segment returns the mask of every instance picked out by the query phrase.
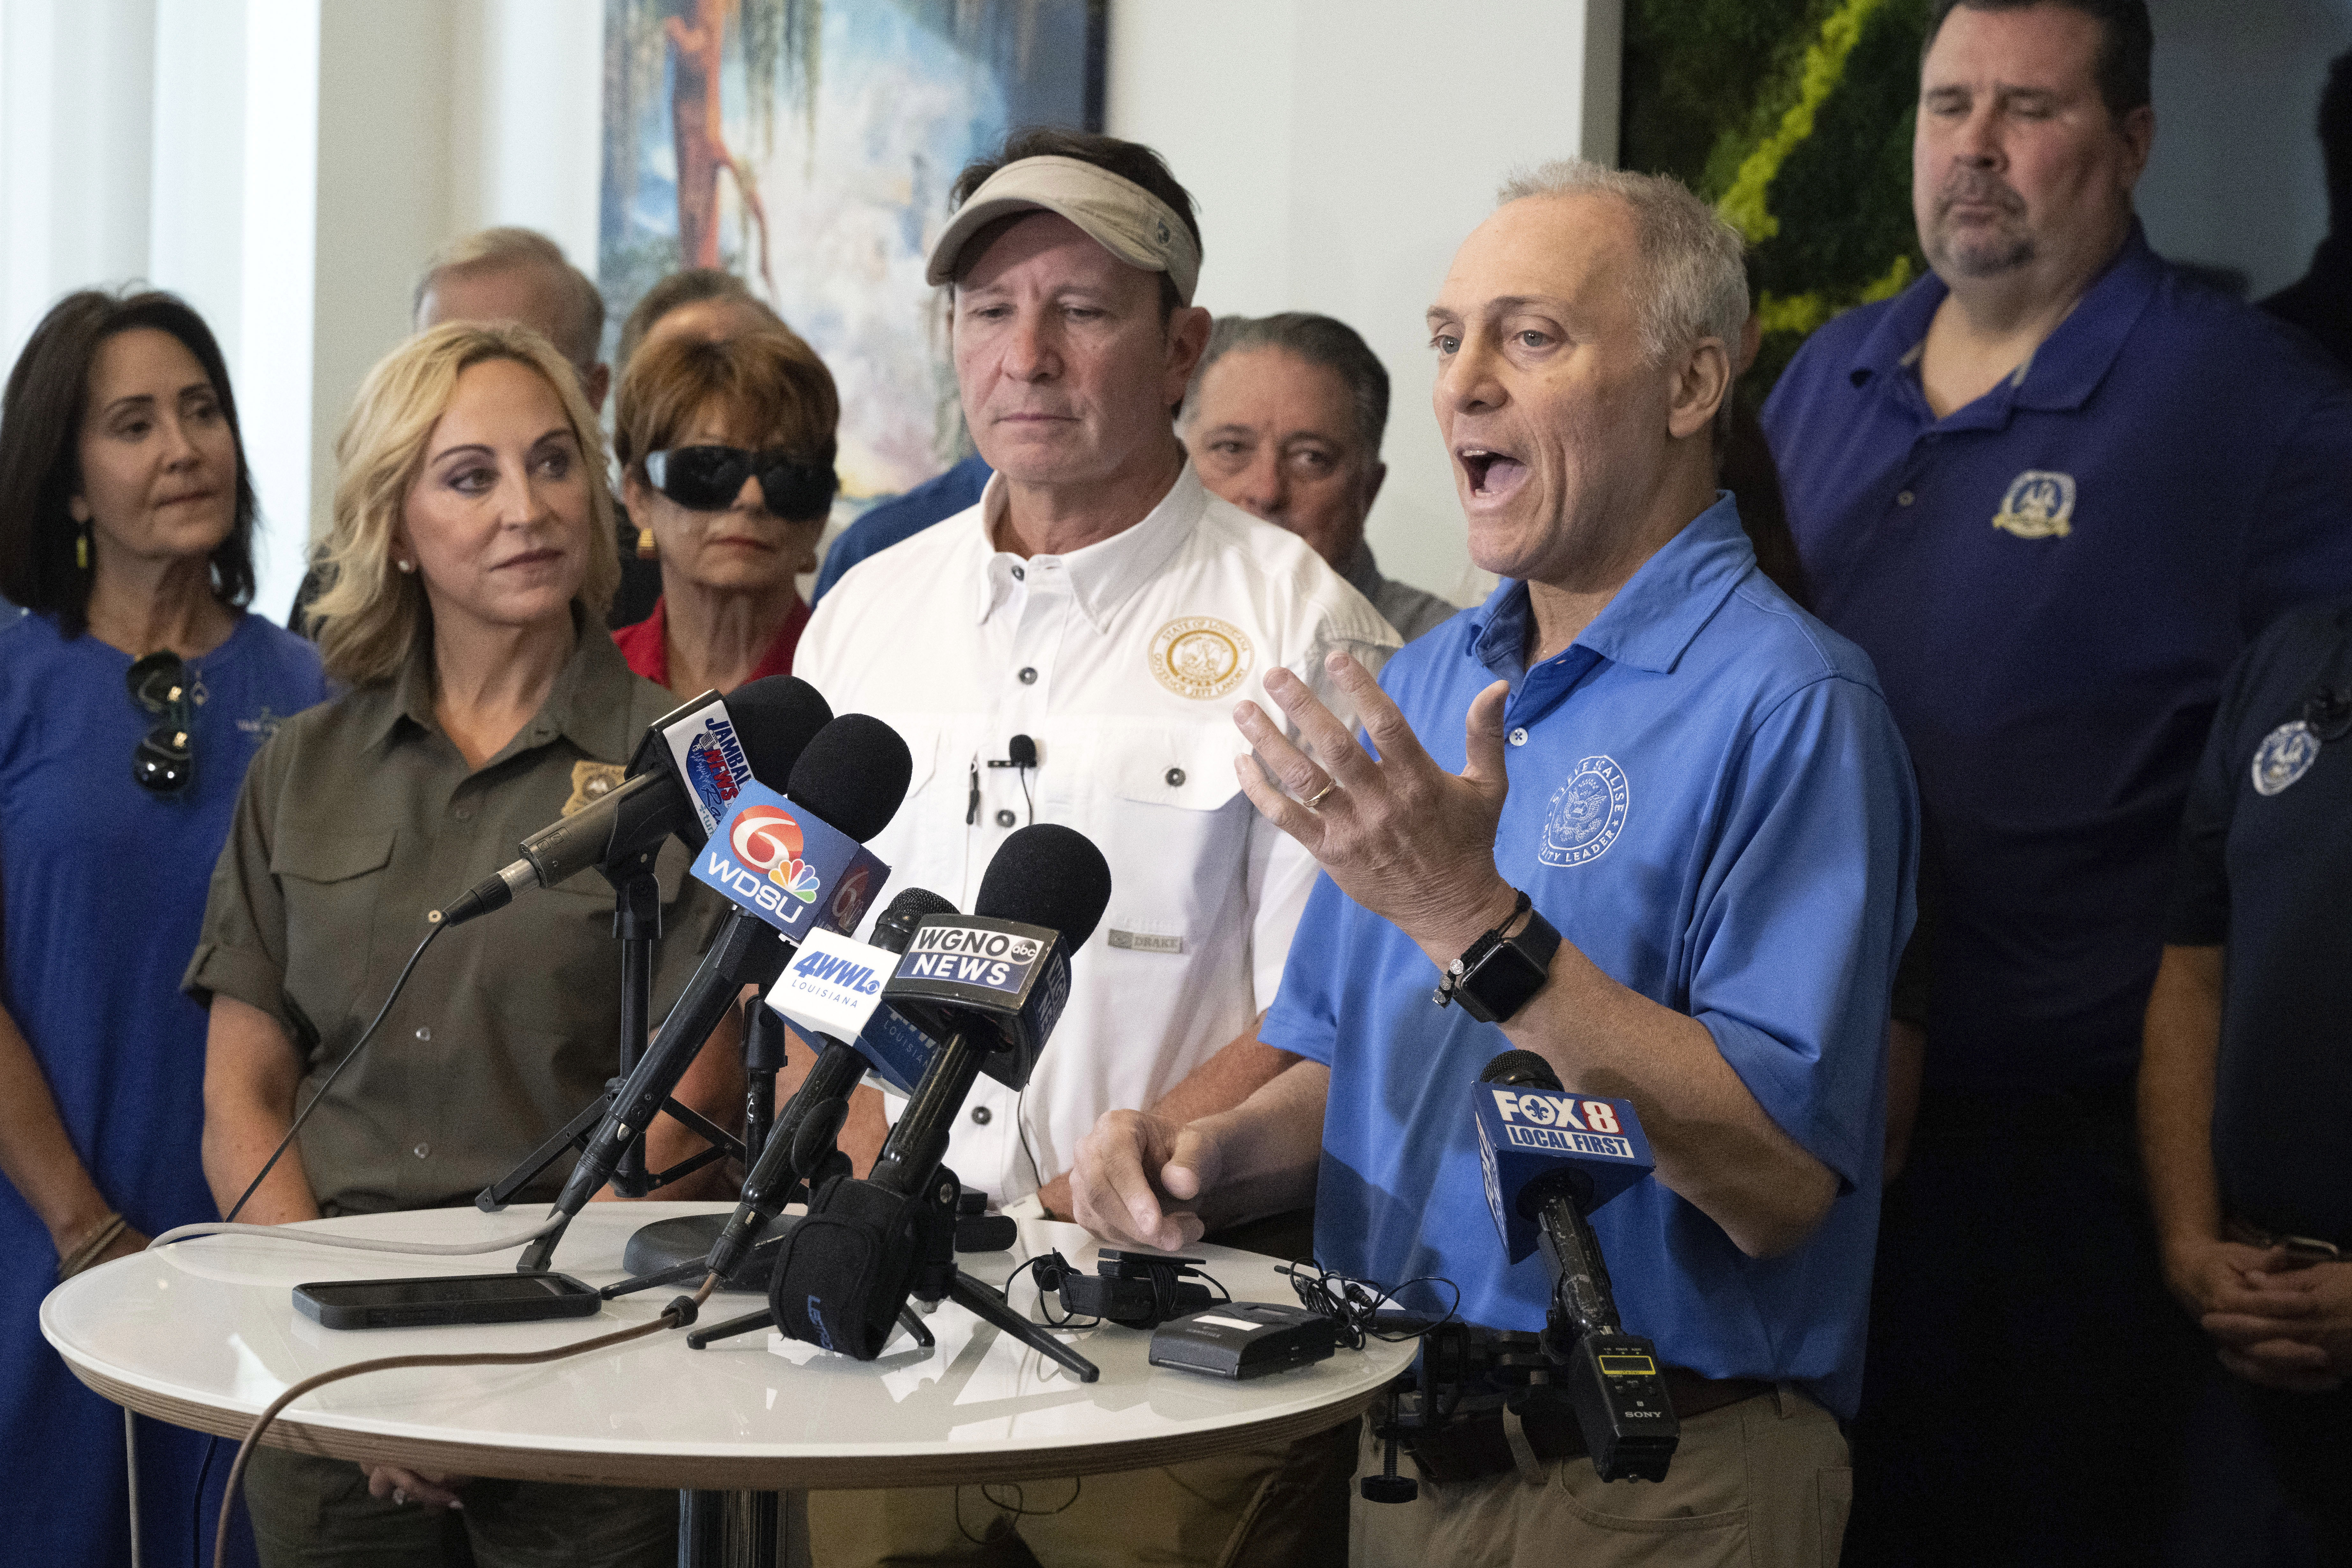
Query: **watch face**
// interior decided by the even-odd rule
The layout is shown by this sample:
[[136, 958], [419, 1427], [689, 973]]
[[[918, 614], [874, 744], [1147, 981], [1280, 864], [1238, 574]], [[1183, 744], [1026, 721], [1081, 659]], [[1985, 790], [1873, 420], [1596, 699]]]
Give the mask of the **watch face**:
[[1516, 1013], [1544, 984], [1548, 972], [1516, 946], [1504, 942], [1488, 952], [1465, 979], [1460, 988], [1466, 1003], [1476, 1003], [1472, 1011], [1485, 1022], [1503, 1022]]

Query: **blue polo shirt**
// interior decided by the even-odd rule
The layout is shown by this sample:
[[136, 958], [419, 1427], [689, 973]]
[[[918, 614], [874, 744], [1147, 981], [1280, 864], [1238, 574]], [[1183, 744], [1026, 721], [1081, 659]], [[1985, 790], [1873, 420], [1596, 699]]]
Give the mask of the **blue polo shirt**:
[[823, 598], [851, 567], [977, 504], [993, 470], [975, 454], [904, 494], [877, 505], [853, 522], [827, 549], [811, 600], [813, 605]]
[[[1496, 866], [1579, 950], [1622, 984], [1698, 1020], [1774, 1123], [1838, 1175], [1842, 1191], [1812, 1238], [1780, 1259], [1745, 1257], [1714, 1221], [1653, 1178], [1636, 1185], [1592, 1217], [1628, 1329], [1653, 1337], [1664, 1359], [1707, 1375], [1797, 1379], [1842, 1416], [1856, 1406], [1878, 1207], [1885, 1100], [1885, 1019], [1894, 967], [1911, 923], [1916, 811], [1903, 747], [1865, 657], [1798, 608], [1762, 575], [1727, 495], [1651, 558], [1566, 652], [1529, 671], [1522, 664], [1532, 616], [1527, 585], [1512, 581], [1392, 657], [1381, 680], [1438, 764], [1460, 771], [1470, 700], [1499, 676], [1513, 683], [1507, 716], [1509, 795], [1498, 825]], [[1501, 1030], [1431, 1003], [1436, 972], [1413, 943], [1321, 878], [1312, 892], [1262, 1040], [1331, 1067], [1317, 1207], [1317, 1257], [1328, 1267], [1389, 1285], [1432, 1274], [1459, 1285], [1463, 1316], [1493, 1328], [1540, 1328], [1549, 1296], [1541, 1256], [1508, 1265], [1486, 1204], [1470, 1099], [1481, 1068], [1510, 1044]], [[1443, 1302], [1424, 1289], [1409, 1304]]]
[[1869, 653], [1916, 766], [1937, 901], [1929, 969], [1927, 1087], [1982, 1091], [2112, 1082], [2135, 1071], [2141, 1019], [2158, 954], [2175, 830], [2226, 671], [2251, 637], [2287, 605], [2352, 591], [2352, 385], [2305, 340], [2248, 306], [2189, 280], [2155, 256], [2136, 225], [2117, 258], [2021, 369], [1976, 402], [1937, 421], [1924, 400], [1916, 363], [1945, 286], [1931, 275], [1890, 302], [1855, 309], [1814, 333], [1784, 373], [1763, 413], [1817, 614]]

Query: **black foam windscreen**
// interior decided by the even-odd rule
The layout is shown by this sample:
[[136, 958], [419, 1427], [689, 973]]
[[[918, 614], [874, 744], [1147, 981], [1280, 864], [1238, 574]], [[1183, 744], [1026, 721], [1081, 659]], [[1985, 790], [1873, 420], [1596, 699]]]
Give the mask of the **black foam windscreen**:
[[904, 739], [881, 720], [859, 713], [836, 716], [815, 734], [791, 768], [786, 792], [792, 800], [838, 831], [863, 843], [879, 832], [900, 808], [911, 779], [912, 758]]
[[926, 916], [958, 913], [951, 902], [927, 888], [910, 887], [899, 891], [877, 919], [873, 929], [874, 944], [902, 954], [917, 925]]
[[1562, 1087], [1555, 1071], [1547, 1060], [1537, 1053], [1522, 1050], [1512, 1050], [1499, 1054], [1491, 1060], [1481, 1071], [1479, 1082], [1483, 1083], [1506, 1083], [1522, 1087], [1560, 1091]]
[[788, 675], [772, 675], [748, 683], [724, 696], [727, 710], [755, 779], [772, 789], [782, 788], [808, 745], [834, 718], [827, 701], [808, 683]]
[[1064, 825], [1040, 823], [1025, 827], [1010, 835], [990, 863], [976, 897], [972, 914], [1045, 927], [1061, 933], [1066, 949], [1074, 952], [1088, 939], [1107, 907], [1112, 886], [1111, 872], [1098, 849], [1083, 834]]

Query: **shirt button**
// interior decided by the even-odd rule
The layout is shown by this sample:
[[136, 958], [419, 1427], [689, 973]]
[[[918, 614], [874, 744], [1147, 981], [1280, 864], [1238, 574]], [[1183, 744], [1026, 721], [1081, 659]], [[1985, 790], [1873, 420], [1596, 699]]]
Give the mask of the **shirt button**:
[[1018, 673], [1018, 680], [1024, 685], [1034, 685], [1038, 677], [1038, 673], [1034, 667], [1024, 667]]
[[992, 1120], [992, 1113], [989, 1108], [984, 1105], [971, 1107], [971, 1116], [973, 1123], [978, 1125], [987, 1125]]
[[1012, 828], [1015, 822], [1015, 815], [1010, 809], [999, 810], [996, 814], [997, 824], [1003, 828]]
[[1516, 727], [1510, 731], [1507, 738], [1511, 745], [1522, 747], [1528, 743], [1528, 732], [1525, 727]]
[[1168, 786], [1173, 788], [1180, 788], [1186, 782], [1186, 775], [1182, 768], [1172, 767], [1165, 773], [1165, 781]]
[[426, 1158], [429, 1154], [429, 1145], [422, 1142], [414, 1146], [413, 1152], [414, 1155], [421, 1160]]
[[1025, 571], [1023, 566], [1015, 565], [1011, 568], [1011, 575], [1015, 581], [1025, 580]]
[[1906, 489], [1898, 493], [1896, 499], [1898, 505], [1906, 507], [1912, 506], [1916, 498], [1913, 490]]
[[421, 1027], [415, 1030], [415, 1039], [421, 1042], [429, 1042], [432, 1037], [429, 1027]]
[[455, 818], [461, 822], [470, 821], [473, 815], [472, 809], [466, 807], [459, 807], [454, 812]]

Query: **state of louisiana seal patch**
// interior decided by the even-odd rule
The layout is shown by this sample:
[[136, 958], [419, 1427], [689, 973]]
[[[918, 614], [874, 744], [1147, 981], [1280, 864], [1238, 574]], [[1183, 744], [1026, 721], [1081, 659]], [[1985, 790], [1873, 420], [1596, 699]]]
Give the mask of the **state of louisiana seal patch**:
[[1612, 758], [1602, 755], [1583, 758], [1549, 802], [1538, 854], [1540, 863], [1569, 868], [1588, 862], [1604, 854], [1622, 831], [1630, 806], [1629, 784], [1623, 770]]
[[1156, 633], [1150, 646], [1149, 659], [1152, 674], [1164, 687], [1184, 697], [1205, 700], [1223, 696], [1240, 685], [1252, 662], [1252, 644], [1239, 628], [1215, 617], [1195, 616], [1172, 620]]
[[2275, 796], [2301, 779], [2319, 755], [2322, 743], [2307, 723], [2299, 719], [2279, 727], [2263, 738], [2252, 758], [2251, 772], [2252, 783], [2258, 793], [2265, 797]]

